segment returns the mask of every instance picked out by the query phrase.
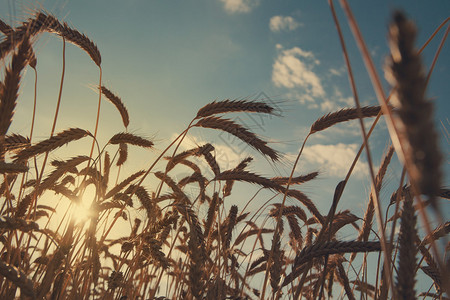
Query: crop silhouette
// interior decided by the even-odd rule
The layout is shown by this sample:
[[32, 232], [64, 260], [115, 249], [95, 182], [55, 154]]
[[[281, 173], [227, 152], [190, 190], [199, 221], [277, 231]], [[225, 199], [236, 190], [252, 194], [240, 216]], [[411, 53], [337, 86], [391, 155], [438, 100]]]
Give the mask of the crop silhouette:
[[[349, 7], [343, 2], [343, 6], [372, 78], [380, 102], [379, 106], [360, 106], [355, 88], [355, 106], [326, 114], [313, 123], [288, 177], [265, 177], [249, 170], [254, 157], [247, 157], [227, 170], [217, 161], [214, 144], [205, 143], [183, 151], [179, 150], [192, 128], [211, 129], [229, 134], [242, 141], [271, 163], [277, 164], [284, 156], [269, 143], [227, 114], [251, 114], [278, 115], [277, 108], [269, 102], [247, 99], [214, 101], [201, 108], [186, 128], [146, 167], [123, 176], [132, 146], [152, 151], [156, 142], [127, 130], [132, 118], [128, 113], [125, 102], [102, 83], [102, 61], [100, 51], [92, 40], [50, 14], [38, 11], [14, 29], [0, 20], [0, 56], [4, 70], [0, 85], [0, 232], [0, 298], [63, 299], [171, 299], [317, 299], [338, 297], [339, 290], [346, 298], [411, 299], [421, 296], [439, 299], [450, 292], [448, 257], [435, 241], [447, 238], [450, 226], [441, 213], [438, 198], [449, 198], [449, 190], [442, 188], [441, 169], [442, 160], [433, 123], [432, 104], [424, 97], [428, 79], [415, 44], [415, 26], [402, 12], [395, 12], [389, 29], [390, 57], [385, 69], [393, 90], [391, 96], [384, 95]], [[94, 133], [77, 126], [56, 132], [61, 97], [62, 83], [50, 135], [38, 141], [33, 137], [36, 113], [32, 112], [29, 137], [10, 132], [16, 105], [20, 101], [19, 88], [25, 69], [30, 68], [37, 72], [39, 65], [32, 44], [44, 32], [59, 35], [64, 46], [68, 41], [86, 52], [99, 70], [99, 103]], [[321, 212], [302, 188], [302, 184], [316, 179], [318, 172], [294, 176], [294, 171], [309, 137], [340, 123], [365, 118], [373, 123], [369, 131], [362, 130], [364, 141], [345, 178], [337, 186], [329, 212]], [[356, 164], [380, 118], [386, 119], [393, 144], [386, 152], [379, 169], [375, 170], [368, 151], [372, 188], [364, 215], [358, 216], [348, 209], [337, 211], [337, 205]], [[98, 128], [101, 99], [109, 100], [119, 113], [124, 129], [110, 137], [105, 145], [98, 145]], [[272, 199], [255, 212], [246, 207], [257, 195], [239, 195], [246, 200], [240, 205], [228, 205], [227, 200], [233, 193], [235, 182], [256, 186], [273, 194]], [[390, 205], [382, 210], [380, 200], [384, 177], [396, 152], [402, 163], [403, 176], [391, 198]], [[75, 218], [84, 198], [91, 194], [92, 201], [82, 221]], [[71, 148], [76, 141], [88, 141], [90, 155], [81, 155]], [[434, 283], [431, 290], [420, 290], [415, 284], [419, 277], [427, 276]], [[355, 231], [355, 240], [342, 240], [340, 233], [343, 229]], [[65, 145], [66, 158], [52, 160], [50, 155]], [[340, 37], [340, 26], [331, 0], [330, 5]], [[441, 225], [432, 229], [430, 219], [441, 220]], [[157, 182], [156, 189], [147, 185], [149, 179]], [[115, 228], [120, 228], [125, 235], [117, 238]], [[366, 273], [377, 271], [372, 282]], [[351, 84], [355, 85], [348, 60]], [[347, 59], [345, 44], [342, 38], [343, 54]], [[376, 270], [369, 270], [369, 258], [372, 266], [377, 266]]]

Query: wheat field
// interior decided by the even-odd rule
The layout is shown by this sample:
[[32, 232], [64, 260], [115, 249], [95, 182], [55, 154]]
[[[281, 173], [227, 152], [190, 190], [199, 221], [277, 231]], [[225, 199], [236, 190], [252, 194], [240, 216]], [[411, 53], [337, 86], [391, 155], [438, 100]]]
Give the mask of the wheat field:
[[[388, 31], [390, 50], [385, 69], [392, 90], [386, 95], [350, 8], [342, 1], [350, 27], [360, 48], [379, 101], [377, 106], [361, 106], [355, 89], [355, 105], [323, 115], [312, 124], [288, 176], [263, 176], [251, 170], [252, 161], [261, 157], [274, 165], [283, 164], [284, 156], [271, 143], [231, 117], [230, 114], [277, 115], [281, 112], [270, 102], [250, 99], [216, 100], [200, 108], [187, 127], [150, 161], [143, 159], [142, 169], [127, 170], [127, 162], [136, 149], [152, 152], [159, 142], [128, 130], [133, 119], [128, 112], [126, 102], [103, 83], [101, 52], [92, 39], [43, 10], [35, 11], [15, 28], [0, 19], [0, 55], [2, 71], [0, 85], [0, 232], [0, 299], [7, 299], [377, 299], [448, 299], [450, 295], [450, 268], [448, 236], [450, 225], [443, 212], [450, 196], [442, 175], [443, 155], [440, 151], [432, 104], [424, 95], [429, 80], [415, 39], [417, 28], [401, 11], [393, 13]], [[56, 83], [60, 88], [50, 134], [45, 138], [34, 137], [36, 111], [30, 111], [31, 125], [27, 136], [11, 132], [16, 105], [21, 101], [20, 89], [23, 76], [38, 79], [39, 59], [33, 46], [43, 33], [49, 33], [64, 45], [71, 43], [87, 54], [99, 71], [99, 80], [94, 89], [98, 96], [94, 131], [72, 126], [58, 132], [57, 123], [63, 88], [62, 80]], [[345, 178], [337, 185], [328, 211], [322, 211], [303, 189], [302, 184], [318, 179], [320, 170], [300, 175], [294, 174], [309, 138], [334, 126], [352, 120], [360, 122], [363, 142]], [[231, 168], [224, 168], [216, 158], [215, 144], [207, 143], [188, 148], [183, 146], [193, 129], [221, 132], [231, 135], [253, 149], [258, 156], [247, 157]], [[367, 196], [369, 200], [362, 216], [348, 207], [337, 209], [355, 166], [363, 153], [368, 157], [371, 190]], [[107, 138], [106, 144], [99, 143], [100, 104], [114, 107], [123, 130]], [[375, 167], [369, 148], [372, 131], [385, 122], [391, 140], [379, 166]], [[402, 176], [386, 207], [379, 204], [386, 174], [396, 157], [401, 162]], [[228, 206], [227, 201], [235, 191], [235, 184], [259, 187], [255, 195], [240, 195], [242, 204]], [[255, 212], [248, 207], [260, 192], [268, 192], [272, 197]], [[356, 85], [343, 38], [341, 40], [351, 85]], [[338, 34], [342, 33], [331, 0], [330, 6]], [[416, 283], [425, 279], [432, 283], [427, 290]], [[436, 31], [448, 28], [448, 18]], [[370, 126], [367, 132], [362, 122], [363, 118]], [[83, 199], [89, 196], [91, 201], [86, 207]], [[87, 155], [78, 154], [81, 144]], [[351, 231], [355, 239], [344, 239]], [[34, 94], [34, 109], [39, 104]]]

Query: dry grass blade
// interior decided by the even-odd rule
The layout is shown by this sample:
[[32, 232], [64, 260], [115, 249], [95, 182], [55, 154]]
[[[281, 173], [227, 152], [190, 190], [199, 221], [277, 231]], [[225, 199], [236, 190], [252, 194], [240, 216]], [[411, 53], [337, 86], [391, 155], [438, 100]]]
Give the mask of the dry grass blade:
[[104, 86], [101, 87], [101, 92], [104, 94], [107, 99], [111, 101], [111, 102], [117, 109], [121, 115], [123, 123], [125, 127], [128, 127], [129, 123], [129, 117], [128, 112], [125, 106], [120, 98], [114, 94], [107, 88]]
[[27, 278], [26, 274], [19, 270], [15, 267], [7, 264], [0, 260], [0, 274], [15, 285], [20, 288], [22, 293], [27, 296], [33, 299], [36, 299], [36, 294], [34, 290], [34, 284], [31, 280]]
[[87, 135], [91, 135], [88, 131], [78, 128], [70, 128], [70, 129], [63, 131], [48, 139], [40, 142], [21, 151], [17, 153], [14, 157], [17, 160], [26, 160], [31, 157], [44, 153], [49, 152], [62, 146], [68, 143], [82, 138]]
[[230, 120], [217, 117], [207, 117], [197, 121], [197, 123], [193, 126], [222, 130], [231, 134], [235, 136], [243, 141], [264, 155], [270, 157], [274, 161], [279, 160], [280, 156], [278, 152], [267, 146], [267, 142], [262, 140], [255, 134], [250, 131], [244, 127]]
[[[312, 134], [326, 129], [336, 124], [347, 121], [359, 118], [358, 112], [357, 108], [348, 108], [346, 109], [342, 109], [334, 113], [330, 113], [322, 117], [315, 121], [311, 127], [310, 134]], [[361, 111], [362, 117], [374, 117], [378, 115], [381, 109], [380, 106], [368, 106], [364, 107], [361, 107]]]
[[437, 209], [437, 203], [435, 198], [439, 193], [442, 177], [441, 170], [442, 156], [439, 150], [437, 133], [434, 126], [433, 113], [433, 104], [425, 99], [426, 83], [426, 78], [420, 56], [414, 45], [416, 34], [416, 29], [412, 21], [408, 20], [402, 12], [395, 12], [389, 32], [389, 42], [391, 50], [391, 55], [389, 66], [386, 71], [386, 77], [392, 86], [396, 87], [394, 97], [394, 105], [399, 107], [398, 116], [395, 120], [398, 124], [400, 141], [406, 145], [405, 160], [410, 166], [408, 170], [413, 180], [418, 186], [421, 193], [429, 195], [432, 205]]
[[225, 100], [216, 102], [215, 101], [206, 105], [198, 111], [196, 118], [197, 119], [213, 115], [232, 112], [247, 112], [262, 113], [273, 114], [275, 109], [267, 103], [259, 101], [239, 100]]
[[118, 133], [113, 136], [109, 141], [110, 144], [130, 144], [138, 146], [147, 148], [151, 148], [154, 145], [152, 141], [146, 139], [130, 133]]

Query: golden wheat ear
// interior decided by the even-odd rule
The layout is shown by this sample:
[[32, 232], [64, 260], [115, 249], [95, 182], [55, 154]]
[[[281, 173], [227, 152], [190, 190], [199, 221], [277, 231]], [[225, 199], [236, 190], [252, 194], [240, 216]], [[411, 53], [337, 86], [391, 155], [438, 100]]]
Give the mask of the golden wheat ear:
[[153, 142], [149, 140], [139, 136], [129, 133], [118, 133], [113, 136], [109, 141], [110, 144], [129, 144], [141, 147], [147, 148], [151, 148], [154, 144]]
[[104, 86], [101, 86], [101, 91], [110, 102], [116, 107], [120, 114], [122, 118], [123, 123], [125, 127], [128, 127], [129, 123], [129, 118], [128, 111], [125, 106], [121, 99]]
[[40, 142], [34, 145], [24, 149], [17, 153], [13, 158], [18, 161], [28, 160], [31, 157], [54, 150], [64, 145], [73, 141], [78, 140], [88, 135], [91, 135], [90, 132], [83, 129], [77, 128], [70, 128], [55, 135], [50, 138]]
[[233, 135], [240, 139], [258, 151], [262, 154], [269, 157], [273, 161], [278, 161], [280, 158], [280, 154], [268, 146], [267, 147], [267, 142], [262, 140], [258, 136], [241, 125], [236, 123], [230, 119], [226, 119], [212, 116], [200, 119], [194, 126], [199, 127], [221, 130]]
[[[336, 124], [359, 118], [358, 109], [356, 108], [346, 108], [348, 109], [343, 109], [336, 112], [330, 113], [322, 117], [315, 121], [311, 127], [310, 134], [312, 134], [326, 129]], [[361, 107], [361, 117], [365, 118], [370, 117], [374, 117], [378, 115], [381, 109], [380, 106], [367, 106], [365, 107]]]
[[209, 103], [199, 110], [195, 119], [197, 119], [214, 115], [235, 112], [243, 112], [258, 113], [275, 114], [277, 110], [272, 106], [265, 102], [260, 101], [238, 100], [230, 100], [226, 100]]
[[18, 95], [21, 77], [21, 74], [28, 62], [30, 57], [31, 44], [28, 35], [24, 35], [23, 39], [19, 40], [20, 44], [16, 53], [13, 55], [10, 66], [6, 68], [3, 82], [0, 85], [0, 136], [4, 136], [7, 132], [11, 124]]

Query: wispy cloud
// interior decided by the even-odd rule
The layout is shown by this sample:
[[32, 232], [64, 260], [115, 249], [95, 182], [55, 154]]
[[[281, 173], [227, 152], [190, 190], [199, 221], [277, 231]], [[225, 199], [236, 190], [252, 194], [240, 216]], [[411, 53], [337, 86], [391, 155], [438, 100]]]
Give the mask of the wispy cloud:
[[222, 0], [220, 1], [224, 3], [224, 7], [227, 12], [232, 13], [249, 13], [251, 10], [259, 5], [259, 0]]
[[305, 93], [310, 99], [304, 100], [311, 102], [312, 98], [324, 97], [325, 93], [320, 79], [317, 74], [313, 71], [315, 65], [320, 64], [320, 60], [316, 59], [312, 52], [303, 50], [298, 47], [284, 50], [282, 46], [278, 44], [279, 53], [273, 65], [272, 80], [276, 86], [290, 88], [296, 88], [300, 87], [304, 89]]
[[[335, 177], [345, 177], [357, 153], [359, 145], [355, 144], [347, 144], [340, 143], [332, 145], [316, 144], [316, 145], [305, 147], [305, 148], [302, 154], [302, 159], [305, 160], [308, 168], [314, 168], [319, 169], [327, 175]], [[368, 168], [367, 163], [358, 162], [353, 172], [353, 175], [362, 178], [368, 175]]]
[[331, 112], [341, 109], [345, 107], [350, 107], [354, 106], [354, 99], [351, 97], [345, 97], [342, 93], [339, 88], [335, 87], [334, 88], [333, 92], [331, 96], [326, 98], [321, 102], [320, 107], [322, 111]]
[[346, 70], [345, 68], [335, 69], [337, 68], [330, 68], [329, 70], [330, 74], [335, 76], [339, 76], [343, 75]]
[[294, 30], [300, 26], [300, 23], [299, 23], [293, 18], [289, 16], [283, 16], [277, 15], [279, 16], [273, 16], [270, 20], [269, 26], [270, 30], [274, 32], [285, 31], [289, 31]]

